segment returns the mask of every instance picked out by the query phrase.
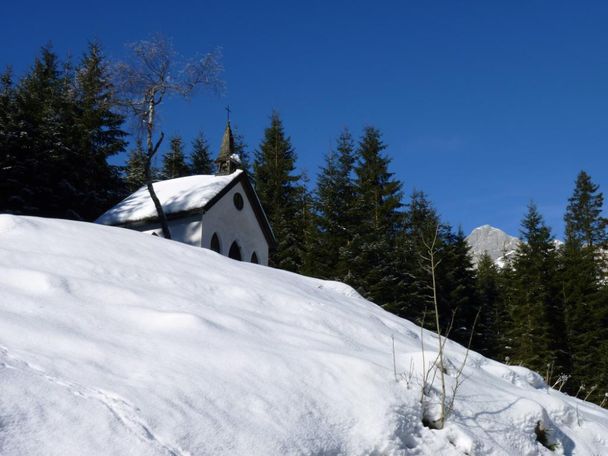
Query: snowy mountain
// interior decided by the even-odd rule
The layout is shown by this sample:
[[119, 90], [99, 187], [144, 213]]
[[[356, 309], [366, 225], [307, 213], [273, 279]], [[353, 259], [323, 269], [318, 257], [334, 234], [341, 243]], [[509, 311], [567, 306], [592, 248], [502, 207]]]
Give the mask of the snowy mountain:
[[[363, 299], [348, 286], [232, 260], [210, 251], [128, 230], [78, 222], [0, 215], [0, 455], [51, 455], [265, 455], [608, 455], [608, 410], [565, 395], [546, 386], [539, 375], [521, 367], [504, 365], [470, 352], [454, 342], [446, 342], [448, 392], [454, 387], [457, 368], [466, 360], [463, 383], [456, 396], [455, 410], [443, 430], [429, 430], [421, 421], [420, 390], [423, 368], [437, 356], [437, 339], [433, 335]], [[538, 426], [545, 427], [552, 452], [538, 441]], [[393, 337], [397, 380], [393, 369]]]
[[[484, 225], [474, 229], [466, 239], [470, 247], [473, 258], [473, 263], [476, 265], [483, 254], [487, 252], [494, 262], [499, 267], [503, 267], [506, 261], [512, 257], [521, 241], [516, 237], [512, 236], [497, 228], [488, 225]], [[553, 242], [556, 249], [558, 249], [563, 245], [563, 241], [554, 238]]]
[[474, 229], [466, 239], [471, 248], [471, 251], [475, 265], [486, 251], [493, 261], [501, 267], [504, 262], [505, 258], [510, 257], [515, 251], [520, 241], [517, 237], [511, 236], [499, 229], [488, 225], [484, 225]]

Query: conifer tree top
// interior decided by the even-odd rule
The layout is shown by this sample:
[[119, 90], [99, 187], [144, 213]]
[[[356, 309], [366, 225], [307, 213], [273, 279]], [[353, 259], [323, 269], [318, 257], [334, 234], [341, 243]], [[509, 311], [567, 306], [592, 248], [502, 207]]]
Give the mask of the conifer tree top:
[[568, 204], [564, 218], [566, 226], [566, 241], [569, 243], [578, 243], [588, 247], [604, 245], [608, 239], [608, 220], [602, 216], [604, 198], [602, 192], [599, 191], [599, 185], [592, 182], [591, 178], [585, 171], [581, 171], [577, 177], [573, 194], [568, 200]]

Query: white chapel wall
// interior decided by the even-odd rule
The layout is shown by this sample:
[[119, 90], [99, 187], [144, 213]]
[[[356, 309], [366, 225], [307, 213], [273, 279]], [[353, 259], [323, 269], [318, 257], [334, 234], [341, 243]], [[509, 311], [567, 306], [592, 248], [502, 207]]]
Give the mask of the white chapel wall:
[[[189, 217], [168, 221], [168, 223], [171, 234], [173, 240], [199, 247], [201, 244], [201, 218], [200, 214], [189, 216]], [[156, 233], [160, 236], [163, 234], [159, 224], [154, 224], [153, 226], [149, 225], [141, 227], [139, 230], [145, 233], [150, 234]]]
[[[263, 232], [257, 221], [254, 211], [241, 183], [239, 182], [218, 201], [203, 215], [202, 228], [202, 247], [210, 248], [212, 234], [217, 233], [220, 239], [222, 255], [228, 256], [228, 252], [232, 243], [236, 240], [241, 248], [242, 261], [250, 262], [252, 253], [256, 253], [259, 263], [264, 265], [268, 265], [268, 245]], [[238, 211], [233, 202], [234, 195], [237, 191], [242, 195], [244, 202], [243, 210]]]

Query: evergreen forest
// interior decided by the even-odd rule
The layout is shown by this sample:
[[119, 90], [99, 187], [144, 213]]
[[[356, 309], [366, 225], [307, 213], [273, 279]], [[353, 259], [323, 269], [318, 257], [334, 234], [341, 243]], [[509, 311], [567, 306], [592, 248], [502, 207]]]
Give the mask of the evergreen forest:
[[[261, 141], [252, 151], [237, 131], [234, 142], [273, 227], [278, 246], [271, 253], [271, 266], [314, 277], [345, 282], [374, 303], [399, 316], [433, 329], [435, 320], [431, 268], [428, 261], [429, 248], [438, 259], [435, 271], [440, 325], [447, 336], [491, 358], [537, 370], [549, 385], [599, 404], [608, 394], [608, 220], [604, 216], [603, 192], [586, 171], [573, 170], [573, 187], [564, 212], [565, 232], [563, 242], [558, 243], [534, 202], [522, 210], [519, 248], [501, 268], [485, 255], [474, 264], [463, 230], [442, 220], [432, 201], [420, 188], [406, 195], [404, 184], [391, 170], [390, 149], [378, 127], [370, 125], [355, 133], [347, 129], [336, 133], [337, 139], [313, 182], [297, 166], [297, 147], [291, 141], [279, 112], [272, 111]], [[25, 75], [17, 77], [8, 67], [0, 76], [0, 213], [6, 213], [91, 221], [145, 183], [145, 152], [140, 139], [131, 133], [112, 82], [111, 65], [99, 44], [93, 42], [77, 61], [61, 60], [48, 45], [42, 49]], [[157, 180], [214, 172], [214, 153], [203, 131], [189, 144], [175, 134], [161, 146], [162, 155], [153, 172]], [[122, 165], [111, 164], [118, 156], [126, 156]]]

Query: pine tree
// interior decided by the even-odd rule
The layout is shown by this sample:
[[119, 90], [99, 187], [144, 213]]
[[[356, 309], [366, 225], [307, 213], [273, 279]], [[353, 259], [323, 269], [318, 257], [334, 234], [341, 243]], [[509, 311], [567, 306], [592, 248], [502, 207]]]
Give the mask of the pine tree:
[[204, 135], [201, 131], [195, 138], [192, 143], [192, 152], [190, 156], [190, 173], [194, 175], [200, 174], [201, 175], [210, 175], [215, 173], [215, 165], [209, 151], [209, 145]]
[[301, 191], [299, 197], [301, 207], [302, 227], [302, 254], [301, 252], [302, 263], [299, 269], [299, 273], [305, 275], [313, 277], [319, 277], [319, 267], [320, 265], [318, 252], [320, 252], [319, 239], [319, 234], [318, 230], [315, 197], [311, 192], [307, 191], [309, 180], [307, 175], [303, 172]]
[[599, 191], [599, 186], [593, 183], [590, 177], [585, 171], [581, 171], [577, 177], [573, 195], [569, 199], [564, 219], [566, 224], [566, 237], [568, 241], [580, 243], [584, 247], [604, 246], [608, 239], [608, 219], [601, 216], [603, 205], [603, 194]]
[[73, 127], [75, 138], [75, 151], [77, 164], [74, 168], [78, 174], [77, 188], [81, 196], [78, 201], [78, 213], [86, 220], [93, 220], [122, 197], [124, 192], [121, 183], [118, 168], [109, 164], [107, 159], [125, 150], [127, 133], [122, 128], [125, 118], [116, 111], [117, 104], [107, 62], [104, 57], [99, 43], [92, 42], [76, 71], [75, 80], [75, 113]]
[[125, 171], [125, 179], [128, 191], [130, 192], [134, 192], [145, 185], [146, 181], [146, 169], [145, 171], [146, 156], [141, 139], [137, 139], [135, 149], [130, 152]]
[[486, 253], [481, 256], [477, 264], [476, 283], [477, 296], [481, 310], [476, 330], [475, 329], [474, 349], [479, 352], [487, 356], [497, 360], [502, 360], [503, 350], [505, 342], [503, 335], [503, 327], [506, 315], [504, 310], [503, 289], [501, 282], [500, 272], [491, 257]]
[[509, 365], [512, 361], [512, 356], [514, 340], [513, 336], [517, 336], [513, 330], [515, 324], [511, 316], [511, 309], [515, 308], [519, 303], [516, 296], [516, 281], [514, 265], [516, 255], [511, 255], [504, 263], [500, 269], [499, 274], [499, 283], [501, 292], [502, 304], [499, 323], [499, 330], [501, 335], [500, 346], [498, 350], [498, 360], [503, 361]]
[[338, 280], [346, 280], [350, 263], [344, 254], [347, 250], [353, 233], [358, 221], [355, 217], [355, 187], [353, 177], [355, 158], [354, 143], [350, 132], [345, 129], [338, 139], [335, 151], [331, 151], [325, 158], [325, 165], [318, 176], [315, 194], [315, 207], [316, 211], [315, 224], [318, 228], [315, 245], [309, 250], [314, 258], [315, 268], [315, 275], [324, 278]]
[[15, 161], [10, 173], [9, 181], [15, 184], [7, 190], [11, 196], [7, 209], [15, 213], [53, 217], [66, 217], [72, 214], [70, 206], [76, 198], [75, 192], [69, 181], [70, 175], [69, 158], [71, 154], [68, 130], [72, 124], [72, 119], [68, 118], [66, 107], [69, 103], [65, 84], [61, 77], [58, 58], [48, 45], [42, 49], [40, 56], [36, 58], [32, 69], [20, 81], [15, 92], [15, 121], [19, 134], [14, 144]]
[[446, 227], [442, 225], [437, 212], [428, 198], [423, 191], [413, 190], [405, 209], [403, 226], [399, 235], [396, 251], [396, 255], [400, 262], [399, 266], [404, 278], [404, 283], [401, 301], [386, 309], [402, 317], [407, 318], [422, 324], [423, 316], [426, 324], [430, 325], [432, 321], [432, 310], [429, 306], [431, 299], [429, 286], [430, 282], [430, 276], [427, 269], [427, 265], [423, 258], [426, 254], [425, 242], [429, 243], [434, 238], [436, 230], [439, 230], [438, 249], [443, 249], [443, 240], [446, 234]]
[[185, 160], [183, 141], [181, 137], [175, 134], [170, 140], [170, 149], [163, 157], [163, 164], [162, 175], [164, 179], [172, 179], [189, 175], [190, 170]]
[[10, 153], [6, 156], [12, 163], [3, 170], [4, 191], [9, 196], [2, 201], [3, 210], [24, 214], [92, 220], [121, 196], [122, 189], [118, 171], [105, 160], [123, 149], [125, 133], [120, 130], [123, 118], [113, 112], [115, 104], [105, 62], [98, 45], [91, 45], [78, 67], [74, 68], [69, 60], [62, 64], [49, 46], [43, 48], [32, 68], [11, 91], [11, 126], [7, 137], [11, 138]]
[[234, 151], [239, 157], [241, 162], [241, 167], [247, 174], [251, 175], [252, 171], [252, 166], [247, 144], [245, 142], [244, 137], [239, 131], [237, 126], [233, 127]]
[[403, 282], [398, 256], [393, 253], [397, 245], [397, 237], [402, 221], [401, 184], [388, 169], [391, 160], [382, 153], [387, 148], [382, 140], [380, 131], [373, 127], [365, 128], [357, 149], [358, 162], [355, 167], [356, 184], [356, 193], [355, 216], [359, 221], [347, 251], [347, 260], [350, 266], [350, 283], [369, 299], [380, 305], [392, 307], [397, 305], [401, 301]]
[[447, 239], [442, 240], [445, 244], [442, 250], [441, 262], [438, 267], [438, 285], [439, 307], [442, 311], [441, 318], [445, 326], [450, 324], [453, 319], [450, 337], [462, 344], [467, 344], [473, 331], [479, 308], [479, 304], [476, 293], [475, 280], [475, 273], [469, 246], [463, 231], [460, 227], [455, 234], [447, 230]]
[[597, 334], [597, 349], [596, 353], [597, 359], [590, 373], [593, 375], [588, 384], [592, 386], [596, 384], [597, 388], [590, 398], [597, 403], [601, 403], [608, 391], [608, 297], [608, 286], [604, 283], [597, 297], [594, 301], [594, 309], [593, 318], [596, 319], [597, 327], [600, 328]]
[[521, 241], [517, 249], [513, 265], [510, 306], [509, 311], [512, 324], [509, 330], [510, 346], [510, 357], [515, 362], [520, 362], [534, 370], [545, 372], [548, 365], [555, 365], [555, 369], [563, 369], [566, 363], [562, 341], [555, 337], [562, 328], [560, 320], [563, 313], [557, 285], [557, 254], [550, 230], [545, 224], [535, 205], [531, 203], [528, 208], [528, 212], [522, 222]]
[[12, 69], [9, 67], [0, 76], [0, 213], [9, 210], [14, 204], [12, 192], [19, 184], [14, 175], [14, 171], [17, 164], [17, 129], [15, 117], [15, 89], [13, 83]]
[[296, 155], [289, 138], [285, 136], [283, 124], [277, 112], [273, 112], [270, 121], [270, 126], [265, 129], [263, 140], [256, 152], [254, 164], [254, 174], [257, 192], [271, 224], [278, 244], [276, 249], [271, 253], [269, 262], [271, 266], [296, 272], [300, 270], [303, 260], [303, 245], [304, 231], [302, 209], [303, 211], [302, 197], [304, 189], [300, 182], [301, 176], [295, 174], [295, 167]]
[[596, 368], [598, 363], [608, 364], [608, 359], [603, 359], [606, 353], [604, 345], [608, 339], [608, 303], [605, 287], [606, 260], [604, 248], [608, 237], [606, 221], [601, 215], [603, 207], [603, 195], [587, 173], [581, 171], [577, 178], [573, 194], [569, 199], [566, 213], [564, 217], [566, 237], [561, 256], [562, 270], [562, 291], [565, 302], [565, 316], [569, 345], [572, 360], [573, 388], [583, 383], [589, 386], [596, 384], [599, 388], [595, 396], [601, 391], [608, 390], [607, 375]]

